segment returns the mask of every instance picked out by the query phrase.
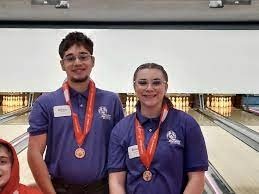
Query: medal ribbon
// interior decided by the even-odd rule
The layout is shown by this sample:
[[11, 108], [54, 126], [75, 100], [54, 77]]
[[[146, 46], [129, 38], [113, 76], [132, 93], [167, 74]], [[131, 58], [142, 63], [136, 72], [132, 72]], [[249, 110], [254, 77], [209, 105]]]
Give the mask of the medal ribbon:
[[157, 147], [158, 138], [159, 136], [160, 126], [161, 124], [165, 119], [168, 113], [168, 107], [166, 103], [163, 106], [162, 110], [162, 114], [160, 115], [160, 119], [159, 124], [157, 129], [154, 133], [150, 139], [150, 140], [148, 143], [147, 150], [145, 147], [145, 140], [144, 129], [139, 122], [137, 118], [135, 118], [135, 127], [136, 139], [140, 156], [140, 159], [148, 171], [154, 156], [155, 151]]
[[89, 89], [89, 94], [87, 102], [85, 118], [84, 123], [84, 129], [82, 130], [80, 126], [78, 115], [74, 112], [73, 113], [72, 104], [70, 100], [69, 87], [67, 81], [63, 83], [62, 87], [63, 89], [64, 95], [66, 102], [70, 107], [72, 115], [73, 125], [74, 132], [76, 140], [77, 143], [79, 147], [82, 145], [86, 137], [89, 132], [92, 125], [93, 116], [95, 99], [96, 90], [95, 83], [91, 80], [90, 79], [88, 87]]

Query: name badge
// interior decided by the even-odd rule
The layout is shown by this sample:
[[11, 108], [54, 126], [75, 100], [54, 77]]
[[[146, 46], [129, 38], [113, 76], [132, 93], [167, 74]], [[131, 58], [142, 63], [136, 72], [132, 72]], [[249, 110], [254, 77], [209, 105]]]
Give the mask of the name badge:
[[54, 117], [58, 117], [71, 116], [71, 110], [69, 106], [70, 105], [63, 105], [59, 106], [54, 106], [53, 109], [54, 113]]
[[128, 147], [128, 151], [129, 159], [135, 158], [140, 156], [139, 153], [138, 146], [137, 145], [133, 145], [133, 146]]

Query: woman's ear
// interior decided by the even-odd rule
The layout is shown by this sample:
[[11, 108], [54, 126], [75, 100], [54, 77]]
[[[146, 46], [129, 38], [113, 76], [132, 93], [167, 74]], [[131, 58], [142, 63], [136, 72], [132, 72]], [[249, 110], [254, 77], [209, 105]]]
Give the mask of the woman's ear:
[[165, 86], [165, 93], [167, 93], [168, 85], [168, 83], [166, 83]]
[[136, 95], [136, 85], [134, 81], [133, 86], [135, 93]]

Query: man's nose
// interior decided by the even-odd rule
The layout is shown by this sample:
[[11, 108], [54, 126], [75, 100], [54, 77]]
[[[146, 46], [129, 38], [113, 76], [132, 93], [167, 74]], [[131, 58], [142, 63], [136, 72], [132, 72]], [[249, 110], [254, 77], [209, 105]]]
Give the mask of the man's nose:
[[74, 64], [80, 64], [81, 62], [80, 58], [79, 57], [75, 57], [75, 61]]

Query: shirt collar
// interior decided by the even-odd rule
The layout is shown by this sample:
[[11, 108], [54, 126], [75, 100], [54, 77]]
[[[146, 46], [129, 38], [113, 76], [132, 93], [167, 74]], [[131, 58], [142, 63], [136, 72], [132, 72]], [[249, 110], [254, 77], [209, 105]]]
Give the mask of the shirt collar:
[[137, 118], [141, 125], [143, 125], [149, 122], [155, 123], [157, 122], [158, 124], [160, 120], [160, 116], [159, 116], [155, 118], [148, 118], [142, 115], [140, 110], [140, 106], [139, 104], [136, 108], [136, 114]]
[[73, 97], [77, 97], [75, 96], [81, 95], [83, 97], [87, 98], [88, 96], [88, 89], [82, 93], [78, 92], [72, 88], [70, 87], [69, 86], [70, 97], [72, 98]]

